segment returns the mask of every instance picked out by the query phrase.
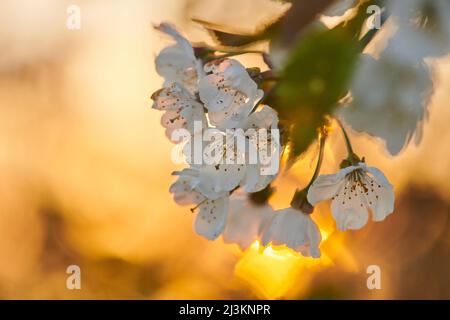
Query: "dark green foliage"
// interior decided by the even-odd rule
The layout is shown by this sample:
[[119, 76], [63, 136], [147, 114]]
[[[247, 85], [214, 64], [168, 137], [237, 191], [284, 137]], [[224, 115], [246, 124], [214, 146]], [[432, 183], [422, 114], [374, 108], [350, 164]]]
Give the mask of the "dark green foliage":
[[278, 111], [281, 119], [290, 123], [289, 140], [290, 149], [289, 162], [294, 162], [309, 146], [317, 136], [317, 131], [325, 122], [326, 115], [332, 114], [334, 109], [338, 105], [338, 101], [346, 95], [348, 87], [358, 56], [364, 47], [358, 40], [359, 33], [362, 25], [367, 18], [366, 9], [373, 1], [368, 1], [359, 7], [354, 17], [349, 21], [341, 24], [332, 29], [328, 29], [319, 24], [313, 25], [306, 29], [290, 51], [285, 67], [281, 72], [279, 81], [268, 103]]

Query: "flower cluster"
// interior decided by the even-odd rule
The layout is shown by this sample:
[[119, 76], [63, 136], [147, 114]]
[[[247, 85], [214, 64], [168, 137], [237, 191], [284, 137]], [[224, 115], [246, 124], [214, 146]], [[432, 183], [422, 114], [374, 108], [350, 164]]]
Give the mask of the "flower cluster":
[[[360, 229], [367, 223], [370, 209], [373, 221], [381, 221], [393, 211], [394, 200], [393, 187], [380, 170], [368, 166], [353, 152], [348, 136], [339, 120], [349, 151], [348, 158], [342, 162], [340, 171], [335, 174], [319, 175], [327, 132], [324, 128], [320, 134], [320, 156], [314, 175], [307, 187], [296, 192], [289, 208], [274, 210], [267, 202], [271, 189], [270, 184], [278, 174], [278, 165], [275, 171], [267, 169], [274, 159], [277, 164], [281, 155], [279, 136], [270, 136], [263, 139], [254, 132], [278, 130], [278, 113], [270, 107], [261, 104], [264, 94], [255, 80], [261, 74], [259, 70], [250, 72], [238, 61], [218, 54], [215, 50], [202, 48], [198, 51], [171, 25], [163, 23], [155, 28], [172, 37], [175, 43], [161, 51], [156, 58], [156, 70], [164, 79], [164, 87], [152, 94], [153, 108], [164, 112], [161, 118], [161, 124], [166, 130], [167, 137], [176, 144], [184, 142], [179, 136], [189, 137], [183, 148], [183, 153], [189, 166], [173, 173], [178, 179], [169, 187], [177, 205], [192, 205], [191, 212], [198, 212], [194, 224], [195, 232], [211, 241], [222, 235], [226, 243], [237, 243], [243, 250], [257, 240], [264, 245], [285, 245], [305, 256], [320, 257], [321, 232], [311, 216], [315, 205], [319, 202], [330, 199], [332, 214], [339, 230]], [[207, 161], [193, 161], [198, 155], [192, 145], [200, 137], [201, 148], [200, 158], [204, 160], [206, 155], [215, 154]], [[264, 201], [251, 201], [253, 195], [262, 193]], [[213, 139], [204, 139], [206, 130], [214, 130]], [[235, 144], [236, 140], [242, 142], [241, 146]]]
[[343, 168], [338, 173], [319, 176], [313, 183], [308, 191], [307, 198], [310, 204], [314, 205], [319, 202], [325, 200], [332, 199], [331, 208], [333, 216], [336, 221], [338, 229], [344, 231], [348, 229], [360, 229], [368, 222], [368, 208], [372, 213], [372, 219], [375, 221], [381, 221], [393, 212], [394, 200], [393, 188], [385, 176], [379, 169], [367, 166], [364, 162], [360, 163]]
[[[213, 240], [222, 234], [227, 223], [229, 200], [230, 195], [239, 187], [250, 193], [257, 192], [267, 187], [274, 178], [277, 172], [270, 174], [263, 174], [264, 159], [260, 155], [259, 160], [252, 162], [248, 159], [255, 154], [261, 155], [279, 151], [278, 142], [274, 139], [265, 144], [256, 138], [254, 130], [267, 129], [277, 129], [278, 121], [277, 112], [268, 106], [259, 104], [263, 94], [244, 66], [238, 60], [216, 57], [208, 60], [195, 57], [193, 47], [173, 26], [163, 22], [157, 29], [169, 35], [175, 40], [175, 44], [162, 50], [156, 58], [156, 70], [164, 79], [164, 87], [153, 94], [153, 108], [164, 111], [161, 120], [162, 126], [166, 128], [166, 135], [172, 142], [181, 142], [174, 135], [175, 131], [181, 129], [187, 130], [192, 142], [207, 129], [215, 128], [215, 139], [206, 142], [204, 147], [205, 153], [211, 150], [217, 150], [213, 161], [198, 163], [189, 160], [189, 167], [173, 173], [179, 177], [170, 188], [176, 202], [182, 205], [195, 205], [193, 211], [199, 210], [194, 225], [196, 232], [208, 239]], [[246, 147], [241, 150], [235, 146], [235, 140], [243, 140]], [[193, 152], [191, 148], [185, 147], [185, 155], [190, 159]], [[279, 159], [279, 153], [274, 155]]]

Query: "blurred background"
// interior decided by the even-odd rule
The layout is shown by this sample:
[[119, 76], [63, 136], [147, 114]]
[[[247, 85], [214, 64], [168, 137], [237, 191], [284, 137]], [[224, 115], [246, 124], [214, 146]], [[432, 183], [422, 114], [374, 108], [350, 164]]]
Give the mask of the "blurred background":
[[[269, 0], [164, 0], [131, 1], [1, 0], [0, 8], [0, 298], [5, 299], [230, 299], [276, 298], [295, 299], [385, 299], [450, 298], [450, 160], [450, 57], [427, 61], [433, 68], [434, 91], [429, 104], [430, 115], [424, 125], [422, 142], [418, 145], [411, 143], [395, 158], [386, 152], [382, 141], [352, 132], [354, 147], [369, 163], [383, 170], [395, 186], [396, 211], [382, 223], [370, 223], [362, 230], [343, 233], [336, 230], [326, 203], [317, 207], [314, 217], [323, 230], [322, 257], [316, 260], [301, 257], [290, 252], [259, 248], [257, 243], [243, 253], [236, 245], [225, 245], [221, 238], [211, 243], [196, 235], [192, 229], [193, 215], [188, 208], [176, 206], [167, 190], [174, 179], [169, 173], [180, 168], [170, 162], [171, 143], [166, 139], [160, 123], [160, 113], [150, 109], [150, 95], [161, 86], [162, 80], [154, 70], [154, 56], [168, 43], [167, 39], [153, 30], [152, 24], [167, 21], [174, 23], [190, 40], [211, 42], [202, 28], [188, 20], [193, 17], [250, 31], [258, 24], [284, 12], [285, 5]], [[315, 150], [311, 150], [294, 167], [281, 173], [275, 184], [277, 191], [269, 202], [277, 209], [288, 206], [295, 189], [306, 184], [314, 167]], [[325, 155], [324, 172], [334, 172], [345, 155], [345, 148], [337, 130], [331, 133], [330, 143]], [[382, 273], [382, 290], [368, 290], [366, 284], [368, 265], [379, 265]], [[66, 29], [67, 7], [76, 3], [81, 9], [81, 30]], [[68, 290], [66, 268], [73, 264], [81, 267], [81, 290]], [[248, 55], [241, 57], [248, 64], [264, 67], [260, 57]]]

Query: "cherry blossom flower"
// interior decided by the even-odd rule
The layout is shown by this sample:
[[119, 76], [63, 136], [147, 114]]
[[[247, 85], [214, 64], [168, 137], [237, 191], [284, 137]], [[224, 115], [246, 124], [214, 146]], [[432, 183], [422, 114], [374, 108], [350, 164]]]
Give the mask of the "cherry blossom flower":
[[231, 195], [230, 201], [228, 217], [223, 235], [223, 239], [225, 243], [235, 243], [239, 245], [242, 250], [244, 250], [250, 246], [253, 242], [260, 239], [260, 234], [270, 220], [274, 212], [273, 208], [269, 204], [259, 205], [252, 203], [248, 198], [248, 194], [241, 192], [240, 193]]
[[[271, 172], [263, 171], [275, 163], [272, 162], [279, 159], [281, 150], [278, 135], [274, 140], [273, 133], [276, 131], [267, 131], [270, 130], [278, 130], [278, 119], [277, 112], [268, 106], [264, 105], [260, 110], [253, 113], [245, 120], [243, 127], [246, 132], [249, 139], [248, 152], [258, 156], [257, 163], [252, 163], [249, 158], [250, 155], [247, 155], [247, 161], [246, 174], [242, 186], [246, 192], [256, 192], [263, 189], [276, 177], [278, 170], [274, 173], [268, 174]], [[265, 129], [266, 135], [266, 139], [256, 139], [257, 135], [255, 133], [257, 133], [259, 129]], [[253, 135], [251, 131], [249, 131], [253, 129]], [[261, 134], [258, 138], [262, 138]]]
[[[225, 191], [231, 191], [240, 186], [247, 192], [256, 192], [262, 190], [274, 179], [278, 172], [278, 166], [272, 162], [279, 160], [280, 152], [279, 139], [274, 139], [271, 132], [267, 132], [268, 129], [276, 129], [278, 120], [276, 112], [268, 106], [262, 106], [260, 110], [251, 114], [246, 120], [243, 129], [222, 131], [215, 129], [214, 140], [206, 144], [203, 150], [202, 164], [191, 164], [191, 172], [195, 172], [199, 182], [197, 187], [202, 193], [210, 198], [214, 197], [210, 193], [219, 193]], [[186, 145], [184, 151], [186, 156], [192, 160], [192, 147]], [[263, 132], [256, 130], [263, 129]]]
[[[176, 171], [171, 174], [182, 177], [188, 181], [187, 187], [194, 191], [198, 192], [205, 198], [214, 200], [222, 197], [228, 194], [230, 190], [225, 190], [225, 188], [214, 188], [214, 184], [217, 179], [212, 175], [210, 176], [201, 171], [202, 170], [202, 166], [194, 167], [186, 168], [181, 171]], [[186, 189], [181, 191], [186, 192]], [[193, 204], [199, 204], [194, 202]]]
[[199, 211], [195, 220], [194, 224], [194, 228], [197, 234], [201, 235], [209, 240], [214, 240], [221, 235], [224, 229], [227, 220], [229, 200], [229, 196], [225, 196], [217, 199], [207, 199], [199, 205]]
[[198, 92], [198, 84], [199, 76], [202, 72], [201, 67], [201, 63], [196, 58], [192, 47], [188, 40], [181, 35], [175, 28], [175, 27], [168, 23], [162, 23], [154, 28], [172, 37], [176, 43], [163, 49], [158, 55], [155, 60], [156, 71], [165, 79], [164, 86], [168, 86], [174, 82], [181, 83], [193, 93]]
[[[203, 109], [203, 105], [197, 101], [193, 95], [182, 85], [178, 83], [173, 83], [169, 86], [161, 89], [155, 92], [152, 96], [154, 102], [152, 107], [155, 109], [165, 111], [165, 112], [161, 119], [161, 125], [166, 128], [166, 136], [173, 142], [179, 142], [173, 135], [174, 131], [182, 128], [188, 130], [189, 133], [193, 135], [200, 132], [197, 131], [207, 126], [207, 120]], [[202, 125], [195, 127], [194, 124], [195, 120]]]
[[321, 235], [318, 227], [309, 215], [293, 208], [286, 208], [275, 212], [272, 218], [267, 224], [266, 228], [263, 230], [261, 238], [264, 246], [271, 244], [276, 246], [280, 245], [284, 245], [300, 253], [304, 256], [318, 258], [320, 257], [319, 245], [321, 241]]
[[196, 205], [198, 212], [194, 224], [194, 229], [196, 233], [210, 240], [214, 240], [223, 232], [227, 219], [229, 199], [229, 193], [216, 194], [214, 199], [208, 199], [200, 192], [196, 188], [197, 183], [195, 175], [190, 174], [189, 169], [185, 169], [180, 172], [174, 172], [174, 175], [180, 175], [177, 181], [171, 185], [170, 192], [174, 194], [174, 199], [177, 204], [184, 205]]
[[[192, 177], [188, 175], [180, 175], [177, 180], [177, 181], [172, 184], [169, 189], [169, 192], [173, 194], [174, 200], [178, 205], [197, 205], [206, 199], [200, 192], [196, 191], [194, 186], [192, 183]], [[174, 174], [179, 174], [179, 172], [175, 172]]]
[[338, 173], [321, 175], [314, 181], [308, 191], [307, 198], [309, 203], [314, 205], [323, 200], [332, 199], [331, 208], [333, 217], [336, 221], [338, 229], [344, 231], [348, 229], [356, 230], [361, 228], [368, 222], [368, 210], [371, 209], [373, 221], [381, 221], [394, 211], [394, 198], [393, 187], [382, 172], [378, 168], [368, 166], [361, 162], [357, 165], [351, 166], [341, 169]]
[[362, 56], [358, 67], [355, 73], [351, 86], [352, 100], [349, 106], [342, 108], [338, 113], [355, 131], [367, 133], [385, 140], [387, 149], [393, 155], [397, 155], [408, 143], [414, 136], [416, 143], [420, 142], [423, 123], [428, 114], [427, 107], [432, 85], [427, 67], [422, 64], [413, 65], [409, 64], [404, 65], [384, 54], [377, 60], [368, 55]]
[[201, 100], [205, 105], [208, 110], [208, 118], [213, 125], [219, 128], [234, 128], [239, 127], [241, 123], [245, 121], [246, 117], [250, 114], [255, 105], [263, 96], [263, 91], [259, 89], [254, 81], [252, 80], [244, 66], [236, 60], [232, 59], [225, 59], [223, 60], [215, 60], [204, 65], [204, 71], [208, 74], [200, 79], [199, 86], [199, 95]]
[[246, 152], [245, 149], [245, 138], [242, 130], [226, 132], [218, 131], [214, 140], [207, 144], [203, 151], [203, 159], [204, 163], [200, 165], [191, 165], [192, 169], [198, 171], [199, 183], [198, 187], [206, 194], [211, 190], [214, 192], [230, 191], [238, 187], [246, 174], [246, 170], [248, 165], [245, 161]]

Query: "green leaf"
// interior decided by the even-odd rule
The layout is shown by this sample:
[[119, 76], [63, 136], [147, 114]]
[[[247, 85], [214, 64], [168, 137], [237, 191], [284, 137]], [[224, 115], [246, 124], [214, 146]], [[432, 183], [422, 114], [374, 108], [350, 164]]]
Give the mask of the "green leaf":
[[288, 121], [292, 124], [289, 137], [290, 145], [290, 161], [294, 161], [304, 152], [317, 136], [317, 129], [324, 124], [324, 116], [330, 113], [340, 98], [344, 96], [359, 52], [358, 42], [341, 27], [329, 30], [315, 28], [299, 41], [297, 45], [292, 51], [285, 68], [281, 74], [281, 79], [275, 93], [276, 101], [273, 105], [278, 111], [280, 115], [280, 119]]
[[279, 20], [269, 21], [268, 23], [260, 25], [255, 32], [250, 34], [241, 32], [232, 28], [216, 24], [206, 21], [194, 18], [193, 21], [198, 23], [202, 25], [208, 32], [212, 38], [218, 45], [226, 47], [242, 47], [247, 46], [259, 41], [266, 40], [272, 37], [274, 30]]
[[290, 149], [289, 160], [292, 163], [307, 149], [317, 136], [317, 129], [325, 123], [325, 116], [331, 114], [340, 99], [347, 93], [349, 84], [358, 56], [361, 52], [362, 47], [358, 40], [359, 31], [366, 18], [365, 10], [370, 1], [359, 7], [356, 15], [349, 22], [341, 24], [332, 29], [328, 29], [320, 24], [312, 25], [295, 44], [288, 57], [284, 68], [281, 72], [280, 79], [270, 103], [279, 113], [280, 119], [291, 123], [289, 138]]
[[206, 28], [208, 32], [213, 39], [216, 43], [222, 46], [231, 47], [241, 47], [249, 45], [253, 43], [264, 39], [264, 34], [248, 35], [244, 35], [234, 34]]

